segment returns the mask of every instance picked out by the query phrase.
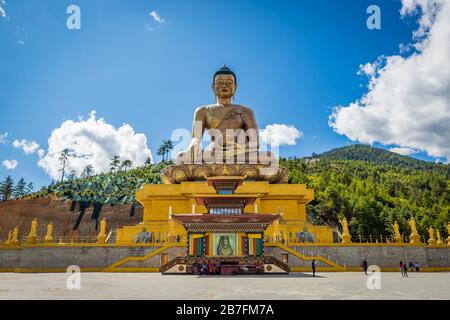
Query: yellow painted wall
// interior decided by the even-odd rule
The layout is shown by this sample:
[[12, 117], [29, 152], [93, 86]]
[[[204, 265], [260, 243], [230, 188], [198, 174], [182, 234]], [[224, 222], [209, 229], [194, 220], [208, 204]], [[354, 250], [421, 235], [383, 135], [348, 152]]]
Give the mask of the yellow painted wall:
[[[192, 205], [195, 205], [195, 214], [207, 213], [206, 207], [197, 205], [194, 197], [216, 195], [215, 189], [204, 182], [184, 182], [180, 184], [146, 185], [136, 193], [136, 198], [144, 207], [144, 215], [143, 222], [134, 226], [127, 226], [117, 230], [117, 243], [122, 244], [134, 243], [137, 234], [144, 228], [149, 232], [153, 232], [156, 238], [159, 231], [162, 239], [167, 240], [168, 227], [169, 207], [172, 207], [172, 214], [192, 214]], [[258, 213], [275, 214], [280, 207], [282, 214], [282, 219], [280, 225], [284, 238], [288, 239], [289, 231], [295, 237], [295, 232], [301, 232], [307, 226], [309, 232], [313, 232], [318, 242], [332, 243], [332, 228], [318, 228], [306, 224], [306, 204], [314, 198], [313, 191], [300, 184], [270, 184], [264, 181], [249, 181], [243, 183], [236, 191], [236, 195], [256, 197], [255, 203], [246, 207], [245, 213], [254, 213], [256, 204], [258, 208]], [[177, 224], [175, 232], [185, 238], [186, 233], [182, 225]], [[269, 226], [266, 233], [270, 238], [274, 233], [273, 227]]]

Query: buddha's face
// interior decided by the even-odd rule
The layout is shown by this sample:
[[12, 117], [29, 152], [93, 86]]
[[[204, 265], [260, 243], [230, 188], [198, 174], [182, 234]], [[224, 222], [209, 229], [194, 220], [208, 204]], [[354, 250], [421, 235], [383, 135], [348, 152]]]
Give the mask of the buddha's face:
[[225, 248], [226, 247], [229, 245], [229, 242], [227, 238], [225, 238], [223, 243]]
[[215, 77], [214, 82], [212, 86], [212, 88], [215, 94], [221, 98], [229, 98], [233, 97], [236, 91], [237, 87], [234, 76], [229, 74], [220, 74]]

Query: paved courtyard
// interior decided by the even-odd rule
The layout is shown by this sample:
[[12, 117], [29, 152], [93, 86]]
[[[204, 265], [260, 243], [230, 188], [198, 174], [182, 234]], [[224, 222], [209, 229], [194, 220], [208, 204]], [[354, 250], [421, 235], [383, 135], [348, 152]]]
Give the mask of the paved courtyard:
[[260, 300], [269, 299], [450, 299], [450, 273], [410, 273], [408, 278], [402, 278], [399, 273], [381, 273], [381, 290], [369, 290], [366, 284], [368, 277], [361, 273], [350, 272], [346, 273], [323, 273], [314, 279], [309, 273], [296, 273], [285, 276], [175, 276], [155, 274], [133, 273], [81, 273], [81, 290], [70, 290], [66, 288], [67, 274], [26, 274], [0, 273], [0, 299], [198, 299], [202, 300], [219, 299], [256, 299]]

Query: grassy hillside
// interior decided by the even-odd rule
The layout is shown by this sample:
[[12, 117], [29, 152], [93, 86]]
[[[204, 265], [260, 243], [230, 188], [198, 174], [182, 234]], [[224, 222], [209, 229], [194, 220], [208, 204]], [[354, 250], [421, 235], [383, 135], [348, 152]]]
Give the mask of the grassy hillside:
[[351, 231], [354, 237], [359, 236], [365, 237], [380, 235], [390, 235], [392, 231], [392, 224], [398, 220], [402, 234], [409, 234], [407, 220], [413, 217], [417, 220], [418, 229], [421, 235], [428, 236], [427, 230], [429, 226], [438, 227], [443, 237], [447, 235], [446, 225], [450, 220], [450, 174], [449, 165], [429, 163], [391, 153], [391, 152], [366, 146], [357, 145], [338, 149], [311, 158], [299, 159], [294, 158], [281, 160], [281, 164], [289, 170], [289, 183], [304, 183], [315, 190], [315, 199], [308, 207], [309, 218], [317, 223], [336, 224], [339, 219], [345, 216], [350, 222]]

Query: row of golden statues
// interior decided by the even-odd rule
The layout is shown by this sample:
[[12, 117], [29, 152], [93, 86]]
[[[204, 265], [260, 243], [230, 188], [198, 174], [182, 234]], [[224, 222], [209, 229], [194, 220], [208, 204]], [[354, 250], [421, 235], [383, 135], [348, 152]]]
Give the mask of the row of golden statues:
[[[431, 225], [428, 230], [427, 230], [429, 234], [428, 245], [443, 245], [444, 243], [441, 237], [440, 231], [438, 228], [434, 229]], [[422, 242], [417, 230], [415, 219], [411, 218], [408, 223], [411, 229], [411, 233], [409, 237], [409, 244], [421, 244]], [[343, 218], [340, 222], [342, 229], [342, 239], [341, 243], [344, 244], [352, 243], [348, 225], [348, 222], [346, 218]], [[394, 233], [393, 238], [394, 243], [405, 243], [401, 234], [400, 234], [398, 222], [396, 220], [393, 226]], [[447, 245], [450, 245], [450, 221], [447, 225], [448, 235], [447, 241]], [[435, 229], [436, 231], [436, 239], [435, 236]]]
[[[439, 229], [430, 226], [428, 230], [429, 235], [428, 244], [431, 245], [444, 245]], [[411, 229], [411, 233], [409, 239], [409, 244], [422, 244], [420, 236], [418, 233], [415, 220], [413, 218], [408, 221], [408, 223]], [[26, 244], [32, 245], [37, 243], [37, 238], [38, 218], [32, 219], [30, 232], [26, 238]], [[343, 218], [340, 222], [342, 227], [341, 244], [347, 244], [352, 243], [352, 242], [347, 219]], [[3, 245], [20, 245], [19, 232], [19, 228], [17, 225], [14, 229], [9, 231], [7, 240]], [[96, 244], [106, 244], [106, 220], [105, 218], [100, 221], [100, 229], [98, 234]], [[393, 238], [393, 243], [404, 243], [404, 240], [399, 230], [399, 226], [396, 221], [393, 226], [394, 233]], [[50, 244], [54, 242], [53, 231], [53, 224], [49, 223], [47, 226], [47, 231], [43, 242]], [[169, 236], [175, 234], [174, 222], [170, 215], [169, 224]], [[279, 222], [277, 219], [274, 224], [274, 234], [279, 234]], [[449, 237], [446, 239], [447, 245], [450, 245], [450, 221], [447, 226]], [[60, 238], [59, 243], [62, 244], [62, 238]], [[435, 235], [435, 230], [436, 230], [436, 238]]]
[[[37, 243], [38, 218], [32, 219], [30, 231], [26, 238], [26, 244], [33, 245]], [[10, 245], [20, 245], [21, 243], [19, 237], [19, 227], [17, 226], [9, 231], [7, 241], [3, 244], [7, 246]], [[106, 220], [105, 218], [100, 221], [100, 230], [97, 236], [96, 244], [105, 244], [107, 235], [106, 234]], [[54, 243], [53, 230], [53, 223], [49, 223], [47, 226], [47, 231], [43, 242], [49, 244]], [[59, 238], [59, 244], [63, 244], [62, 238]]]

